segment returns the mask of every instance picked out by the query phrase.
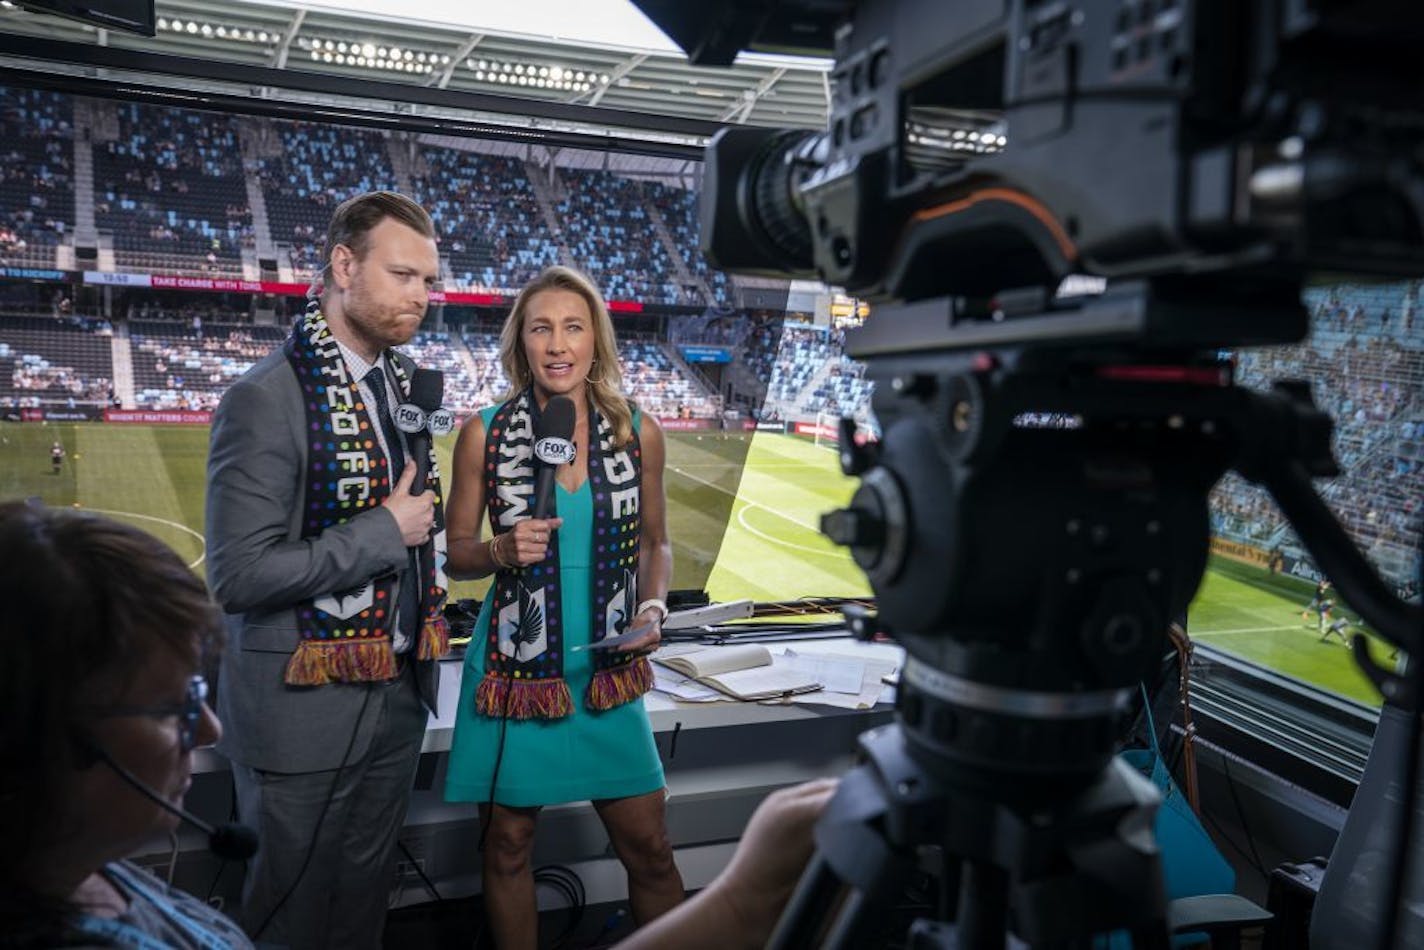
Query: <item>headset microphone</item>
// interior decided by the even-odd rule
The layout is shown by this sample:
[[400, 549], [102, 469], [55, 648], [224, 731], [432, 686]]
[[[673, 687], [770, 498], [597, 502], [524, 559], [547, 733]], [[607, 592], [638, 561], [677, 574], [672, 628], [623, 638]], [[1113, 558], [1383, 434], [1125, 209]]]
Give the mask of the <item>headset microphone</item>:
[[214, 826], [168, 801], [117, 762], [95, 743], [86, 741], [85, 748], [96, 756], [130, 786], [161, 808], [208, 835], [208, 849], [222, 860], [246, 860], [256, 854], [259, 845], [257, 833], [251, 828], [237, 823], [230, 823]]

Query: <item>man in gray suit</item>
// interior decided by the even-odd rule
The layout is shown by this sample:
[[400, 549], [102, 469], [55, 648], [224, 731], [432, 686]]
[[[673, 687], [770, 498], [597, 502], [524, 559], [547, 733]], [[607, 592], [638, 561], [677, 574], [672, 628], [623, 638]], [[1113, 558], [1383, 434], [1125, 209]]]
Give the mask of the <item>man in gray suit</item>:
[[390, 408], [408, 396], [413, 363], [389, 348], [409, 341], [421, 323], [439, 267], [433, 224], [423, 208], [399, 194], [376, 192], [355, 197], [339, 206], [329, 227], [322, 292], [281, 348], [260, 361], [228, 390], [214, 416], [209, 457], [207, 503], [208, 581], [226, 615], [229, 638], [217, 692], [217, 708], [226, 728], [218, 749], [233, 762], [240, 820], [258, 830], [261, 851], [247, 866], [242, 922], [256, 940], [296, 947], [379, 947], [398, 832], [404, 820], [429, 710], [435, 710], [436, 659], [448, 649], [444, 623], [443, 522], [433, 458], [426, 484], [412, 493], [416, 469], [408, 442], [391, 421]]

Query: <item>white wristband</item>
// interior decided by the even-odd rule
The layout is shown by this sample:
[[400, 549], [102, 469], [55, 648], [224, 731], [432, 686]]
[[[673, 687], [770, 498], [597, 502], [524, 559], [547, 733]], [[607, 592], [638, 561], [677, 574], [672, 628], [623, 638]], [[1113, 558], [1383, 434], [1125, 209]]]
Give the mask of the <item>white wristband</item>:
[[651, 608], [655, 608], [659, 614], [659, 623], [665, 620], [669, 614], [669, 610], [665, 600], [658, 598], [650, 598], [639, 603], [635, 612], [635, 616], [640, 615], [645, 611]]

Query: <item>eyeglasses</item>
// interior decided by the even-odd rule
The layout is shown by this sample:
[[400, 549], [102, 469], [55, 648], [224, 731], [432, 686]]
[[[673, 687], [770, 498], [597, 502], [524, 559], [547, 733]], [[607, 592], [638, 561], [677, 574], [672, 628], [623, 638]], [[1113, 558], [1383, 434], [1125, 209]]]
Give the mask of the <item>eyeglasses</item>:
[[195, 747], [198, 730], [204, 714], [204, 707], [208, 694], [208, 685], [203, 675], [193, 675], [188, 682], [185, 698], [182, 703], [150, 706], [107, 706], [97, 713], [100, 717], [143, 716], [158, 718], [176, 716], [178, 721], [180, 745], [182, 752], [189, 752]]

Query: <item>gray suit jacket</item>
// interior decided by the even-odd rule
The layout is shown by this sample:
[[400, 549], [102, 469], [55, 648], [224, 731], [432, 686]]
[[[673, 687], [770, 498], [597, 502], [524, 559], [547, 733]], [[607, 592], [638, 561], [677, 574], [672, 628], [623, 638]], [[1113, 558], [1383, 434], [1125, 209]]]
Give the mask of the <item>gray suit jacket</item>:
[[[338, 684], [297, 688], [284, 684], [284, 669], [299, 640], [294, 606], [304, 600], [362, 584], [376, 574], [407, 569], [408, 557], [395, 518], [382, 507], [371, 508], [309, 540], [301, 538], [301, 511], [308, 454], [303, 399], [293, 370], [279, 347], [247, 372], [227, 391], [212, 419], [206, 504], [207, 580], [225, 615], [228, 639], [217, 689], [217, 711], [225, 730], [217, 751], [251, 768], [280, 772], [310, 772], [339, 768], [368, 690], [388, 688], [380, 684]], [[417, 662], [417, 680], [426, 705], [434, 711], [438, 678], [435, 662]], [[355, 737], [349, 761], [357, 762], [366, 754], [378, 716], [366, 714]]]

